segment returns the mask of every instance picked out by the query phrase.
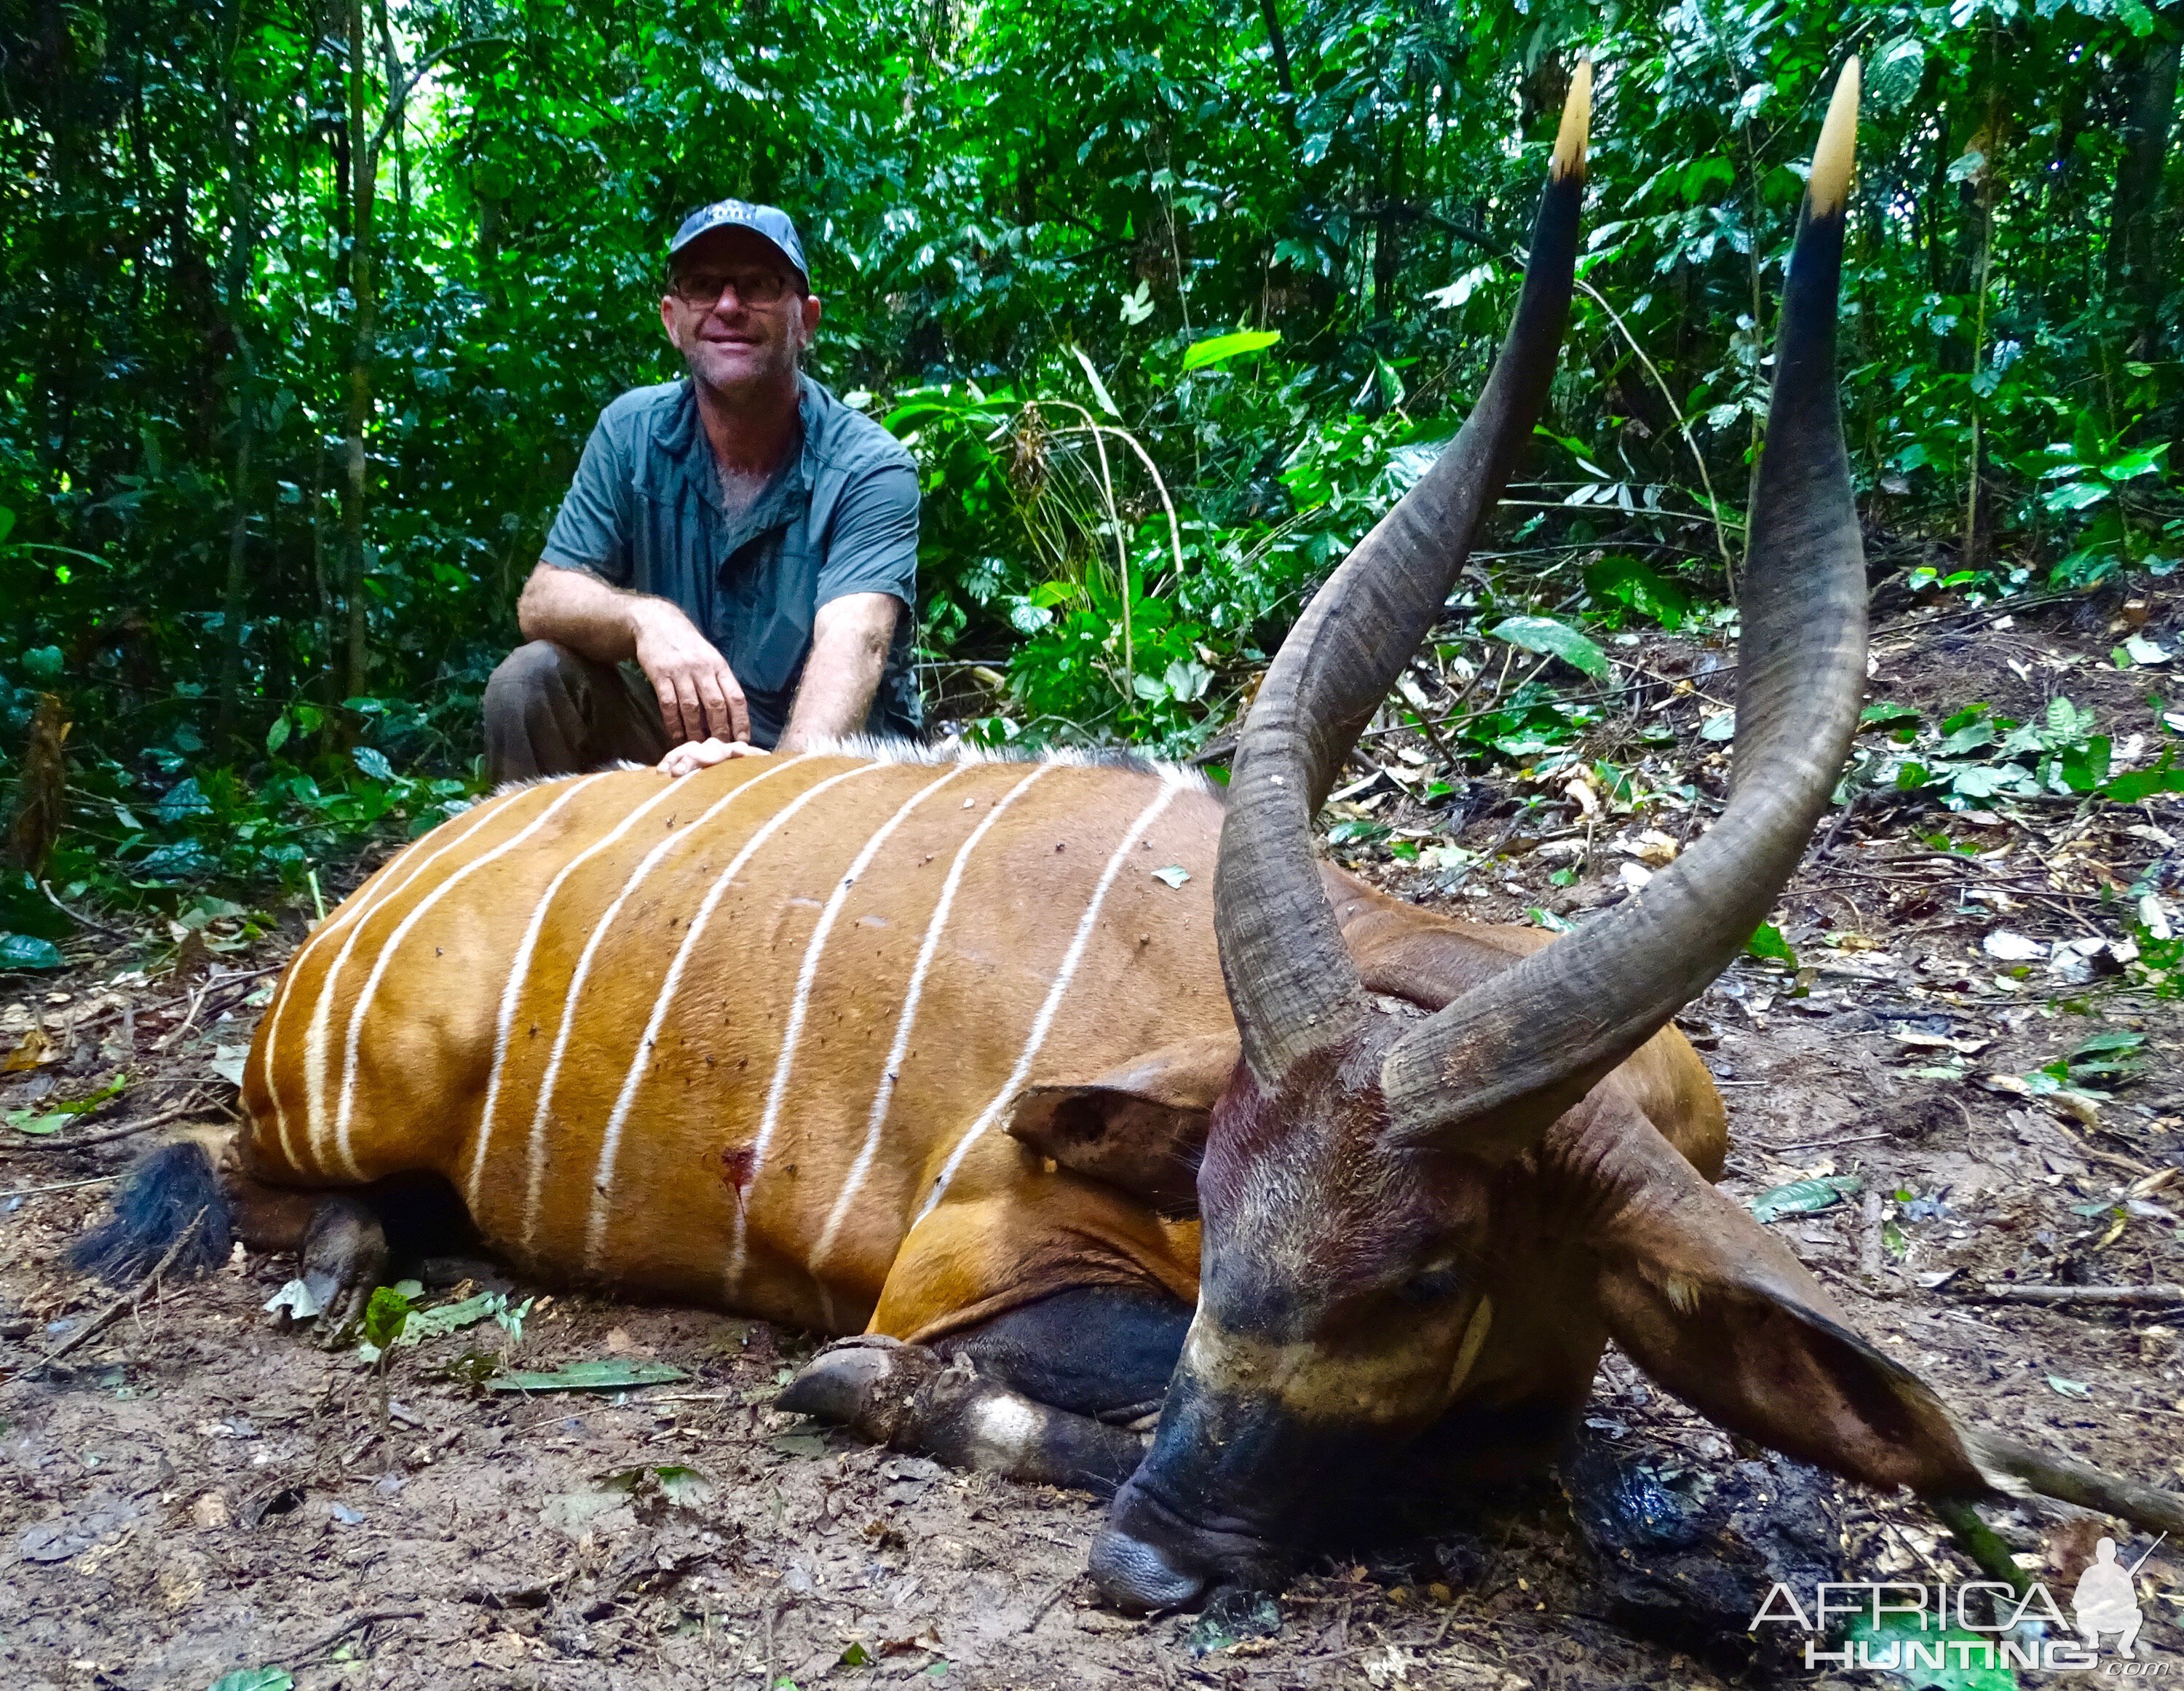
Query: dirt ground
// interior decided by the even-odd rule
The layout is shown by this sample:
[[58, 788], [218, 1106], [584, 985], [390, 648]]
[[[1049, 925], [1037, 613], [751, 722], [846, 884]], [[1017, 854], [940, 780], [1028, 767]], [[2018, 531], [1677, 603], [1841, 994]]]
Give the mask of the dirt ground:
[[[1363, 1532], [1379, 1549], [1314, 1559], [1273, 1610], [1134, 1620], [1099, 1606], [1084, 1570], [1099, 1500], [951, 1471], [818, 1432], [766, 1406], [811, 1340], [714, 1313], [541, 1296], [513, 1353], [524, 1369], [614, 1358], [671, 1362], [688, 1377], [642, 1391], [523, 1396], [469, 1384], [512, 1341], [491, 1321], [395, 1352], [385, 1392], [353, 1353], [327, 1354], [262, 1311], [293, 1264], [242, 1253], [207, 1282], [162, 1287], [54, 1366], [40, 1360], [114, 1301], [60, 1262], [143, 1138], [77, 1143], [170, 1108], [216, 1121], [234, 1093], [211, 1068], [246, 1045], [266, 983], [302, 930], [297, 917], [228, 951], [120, 939], [64, 977], [0, 980], [0, 1049], [36, 1059], [0, 1077], [0, 1112], [81, 1096], [125, 1066], [128, 1094], [41, 1140], [0, 1128], [0, 1684], [199, 1691], [235, 1671], [279, 1665], [302, 1687], [531, 1688], [827, 1685], [1550, 1687], [1826, 1681], [1825, 1674], [1749, 1656], [1736, 1612], [1765, 1582], [1683, 1597], [1684, 1572], [1606, 1574], [1553, 1486], [1416, 1535]], [[2183, 1282], [2184, 1003], [2137, 988], [2108, 950], [2053, 952], [2057, 941], [2120, 939], [2136, 885], [2184, 902], [2184, 806], [2170, 798], [2144, 806], [1998, 805], [1985, 820], [1871, 804], [1815, 846], [1778, 917], [1802, 969], [1743, 961], [1681, 1019], [1724, 1088], [1736, 1137], [1727, 1188], [1743, 1199], [1803, 1177], [1859, 1175], [1863, 1191], [1773, 1223], [1873, 1339], [1937, 1385], [1967, 1419], [2170, 1488], [2184, 1488], [2184, 1304], [2031, 1305], [1990, 1297], [1990, 1284], [2140, 1286]], [[1769, 1464], [1665, 1397], [1611, 1353], [1588, 1421], [1596, 1453], [1671, 1496], [1713, 1495], [1748, 1538], [1802, 1529], [1864, 1576], [1962, 1580], [1972, 1571], [1918, 1507]], [[2122, 735], [2147, 727], [2148, 676], [2100, 670], [2117, 608], [2066, 605], [2014, 618], [1911, 621], [1878, 639], [1875, 695], [1943, 711], [1976, 698], [2024, 716], [2062, 689]], [[1367, 867], [1412, 895], [1496, 920], [1610, 903], [1646, 850], [1634, 824], [1561, 798], [1509, 827], [1505, 785], [1460, 820], [1462, 841], [1506, 853], [1462, 879], [1369, 856]], [[2064, 1508], [1987, 1511], [2022, 1562], [2065, 1592], [2092, 1552], [2092, 1524]], [[2106, 1030], [2143, 1034], [2136, 1075], [2100, 1081], [2105, 1101], [2029, 1096], [2020, 1078]], [[2165, 1544], [2140, 1570], [2144, 1652], [2184, 1672], [2184, 1549]], [[1644, 660], [1694, 687], [1669, 697], [1675, 759], [1705, 768], [1696, 729], [1716, 654], [1662, 642]], [[1997, 960], [1997, 930], [2042, 947], [2041, 961]], [[1919, 838], [1940, 831], [1982, 854], [1951, 860]], [[1418, 821], [1391, 776], [1383, 820]]]

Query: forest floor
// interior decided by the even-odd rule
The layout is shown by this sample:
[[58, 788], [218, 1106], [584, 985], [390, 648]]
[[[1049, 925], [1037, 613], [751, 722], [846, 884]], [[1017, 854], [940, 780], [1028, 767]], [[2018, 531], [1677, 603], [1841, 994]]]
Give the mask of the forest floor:
[[[1597, 1449], [1651, 1488], [1730, 1522], [1674, 1566], [1604, 1570], [1552, 1484], [1435, 1533], [1312, 1560], [1271, 1612], [1133, 1619], [1100, 1606], [1084, 1570], [1098, 1499], [959, 1473], [818, 1431], [766, 1405], [812, 1340], [717, 1314], [542, 1295], [519, 1341], [521, 1366], [655, 1359], [688, 1377], [647, 1390], [531, 1396], [480, 1390], [448, 1366], [510, 1343], [491, 1321], [395, 1352], [385, 1402], [354, 1353], [328, 1354], [263, 1311], [294, 1265], [242, 1252], [209, 1280], [159, 1287], [57, 1365], [40, 1361], [114, 1301], [61, 1262], [142, 1138], [78, 1143], [170, 1107], [219, 1120], [268, 984], [303, 927], [296, 916], [228, 951], [117, 935], [104, 963], [0, 992], [0, 1110], [36, 1113], [126, 1067], [126, 1096], [42, 1138], [0, 1132], [0, 1677], [8, 1687], [199, 1691], [235, 1671], [278, 1666], [301, 1687], [570, 1688], [763, 1685], [1540, 1687], [1827, 1682], [1779, 1649], [1752, 1666], [1743, 1621], [1783, 1557], [1769, 1531], [1834, 1539], [1859, 1575], [1963, 1580], [1972, 1571], [1919, 1508], [1768, 1463], [1652, 1388], [1611, 1353], [1588, 1421]], [[1856, 1175], [1860, 1190], [1773, 1223], [1868, 1336], [1934, 1382], [1968, 1420], [2156, 1483], [2184, 1487], [2184, 1304], [2023, 1304], [1990, 1295], [1990, 1284], [2142, 1286], [2184, 1281], [2184, 1008], [2118, 962], [2137, 885], [2184, 900], [2184, 805], [2170, 797], [2138, 805], [2001, 801], [1975, 815], [1869, 804], [1814, 846], [1778, 918], [1801, 966], [1741, 961], [1681, 1019], [1724, 1088], [1736, 1137], [1725, 1188], [1743, 1199], [1797, 1181]], [[2028, 719], [2061, 691], [2121, 737], [2146, 726], [2149, 674], [2106, 668], [2116, 606], [2079, 602], [1998, 617], [1911, 618], [1878, 636], [1874, 693], [1942, 716], [1974, 698]], [[1609, 903], [1664, 843], [1568, 794], [1513, 820], [1505, 782], [1458, 820], [1461, 843], [1496, 853], [1467, 876], [1369, 855], [1368, 871], [1409, 895], [1497, 921]], [[2067, 1599], [2096, 1532], [2066, 1508], [1988, 1511], [2021, 1560]], [[1719, 752], [1696, 734], [1718, 651], [1658, 639], [1641, 660], [1693, 684], [1661, 714], [1678, 734], [1652, 761], [1697, 770]], [[2184, 1664], [2184, 1546], [2162, 1545], [2140, 1571], [2144, 1652]], [[2110, 1097], [2043, 1093], [2023, 1079], [2103, 1032], [2142, 1035], [2127, 1075], [2071, 1078]], [[1393, 774], [1344, 802], [1430, 837], [1391, 737], [1373, 743]], [[1701, 1591], [1692, 1555], [1729, 1568], [1727, 1588]], [[2147, 632], [2177, 648], [2174, 609], [2156, 609]]]

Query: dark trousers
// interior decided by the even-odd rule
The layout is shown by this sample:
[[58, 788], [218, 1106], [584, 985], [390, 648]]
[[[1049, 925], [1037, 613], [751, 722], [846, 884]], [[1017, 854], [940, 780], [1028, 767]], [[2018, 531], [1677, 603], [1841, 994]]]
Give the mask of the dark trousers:
[[494, 784], [587, 771], [624, 761], [655, 765], [671, 748], [655, 695], [645, 680], [621, 666], [595, 662], [552, 642], [535, 641], [517, 648], [498, 666], [488, 683], [482, 704], [488, 774]]

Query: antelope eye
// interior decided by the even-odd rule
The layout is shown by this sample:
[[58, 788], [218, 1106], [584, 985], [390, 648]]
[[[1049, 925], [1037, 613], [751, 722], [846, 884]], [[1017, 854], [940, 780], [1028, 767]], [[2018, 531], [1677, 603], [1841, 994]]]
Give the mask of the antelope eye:
[[1407, 1301], [1422, 1304], [1438, 1303], [1455, 1295], [1465, 1283], [1459, 1268], [1453, 1265], [1446, 1265], [1423, 1271], [1403, 1283], [1400, 1294]]

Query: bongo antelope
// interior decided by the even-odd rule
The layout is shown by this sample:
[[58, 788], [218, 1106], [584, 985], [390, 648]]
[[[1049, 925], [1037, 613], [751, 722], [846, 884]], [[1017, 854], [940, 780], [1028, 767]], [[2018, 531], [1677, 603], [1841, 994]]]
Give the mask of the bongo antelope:
[[1256, 696], [1226, 797], [1172, 768], [833, 750], [724, 764], [681, 780], [623, 769], [504, 791], [406, 848], [310, 935], [280, 982], [243, 1075], [244, 1128], [217, 1171], [195, 1144], [160, 1154], [93, 1252], [161, 1246], [201, 1206], [266, 1240], [297, 1241], [339, 1313], [385, 1265], [376, 1215], [348, 1193], [422, 1172], [443, 1179], [493, 1249], [537, 1273], [856, 1337], [816, 1358], [781, 1401], [897, 1443], [1026, 1477], [1119, 1486], [1093, 1571], [1116, 1600], [1147, 1608], [1188, 1603], [1217, 1582], [1274, 1580], [1297, 1505], [1330, 1455], [1451, 1427], [1482, 1466], [1546, 1455], [1581, 1406], [1606, 1340], [1723, 1426], [1869, 1484], [1960, 1500], [2035, 1488], [2177, 1531], [2176, 1499], [1970, 1430], [1916, 1378], [1858, 1337], [1786, 1250], [1713, 1187], [1727, 1144], [1721, 1100], [1670, 1018], [1734, 958], [1791, 875], [1846, 757], [1864, 686], [1864, 573], [1834, 387], [1836, 297], [1856, 121], [1856, 60], [1848, 63], [1823, 129], [1789, 276], [1743, 607], [1734, 793], [1714, 826], [1637, 894], [1558, 943], [1418, 910], [1314, 859], [1310, 826], [1355, 738], [1440, 607], [1541, 408], [1567, 314], [1584, 181], [1591, 68], [1574, 78], [1507, 341], [1475, 411], [1443, 457], [1313, 598]]

